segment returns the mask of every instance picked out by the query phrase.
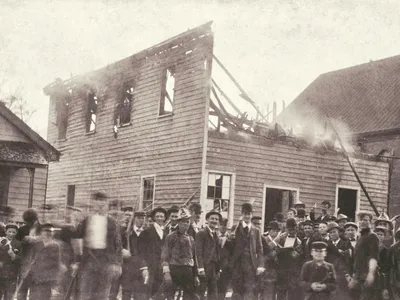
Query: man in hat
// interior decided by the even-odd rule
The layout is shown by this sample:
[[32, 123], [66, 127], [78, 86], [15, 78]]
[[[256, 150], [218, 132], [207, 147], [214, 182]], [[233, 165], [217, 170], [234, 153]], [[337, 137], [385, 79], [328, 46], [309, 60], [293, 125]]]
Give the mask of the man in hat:
[[335, 271], [333, 265], [325, 261], [327, 246], [326, 242], [320, 241], [312, 242], [311, 249], [311, 254], [313, 258], [312, 260], [307, 262], [302, 266], [301, 275], [301, 284], [305, 291], [307, 300], [327, 300], [331, 299], [332, 293], [336, 288], [336, 284]]
[[249, 299], [253, 298], [255, 285], [257, 276], [261, 274], [265, 271], [263, 260], [263, 250], [260, 231], [251, 224], [253, 209], [250, 203], [243, 204], [241, 209], [242, 215], [242, 219], [239, 224], [232, 228], [233, 232], [230, 236], [228, 243], [231, 249], [232, 255], [232, 270], [233, 276], [232, 280], [233, 294], [233, 299]]
[[148, 268], [149, 274], [149, 279], [148, 283], [150, 296], [154, 299], [160, 299], [162, 296], [161, 286], [163, 278], [161, 263], [161, 251], [166, 237], [164, 229], [164, 225], [167, 217], [167, 212], [163, 207], [158, 207], [152, 210], [152, 219], [155, 223], [150, 227], [142, 232], [139, 237], [139, 251], [143, 261], [144, 261], [144, 266]]
[[298, 224], [298, 236], [300, 239], [304, 238], [305, 234], [304, 235], [304, 230], [303, 225], [304, 227], [304, 222], [306, 219], [306, 213], [304, 209], [301, 208], [297, 210], [297, 214], [295, 219], [297, 224]]
[[311, 210], [310, 213], [310, 219], [315, 222], [326, 221], [332, 215], [331, 212], [331, 204], [329, 201], [325, 200], [321, 203], [321, 210], [322, 214], [317, 218], [315, 218], [314, 206]]
[[305, 209], [306, 207], [304, 203], [300, 201], [299, 201], [295, 203], [294, 206], [294, 207], [296, 210], [301, 209]]
[[354, 259], [355, 249], [357, 243], [358, 235], [357, 236], [358, 230], [358, 226], [356, 223], [352, 222], [347, 222], [344, 226], [345, 233], [345, 237], [349, 242], [349, 248], [348, 255], [346, 255], [347, 259], [347, 264], [349, 268], [349, 274], [353, 274]]
[[294, 218], [295, 220], [297, 213], [297, 212], [295, 208], [290, 208], [287, 212], [287, 219], [292, 218]]
[[122, 249], [121, 230], [119, 225], [116, 220], [108, 215], [108, 199], [107, 195], [101, 192], [96, 192], [91, 194], [91, 215], [85, 218], [79, 226], [75, 238], [80, 240], [75, 242], [82, 247], [75, 250], [76, 261], [75, 269], [79, 266], [78, 287], [79, 300], [104, 300], [108, 298], [113, 280], [120, 278], [122, 271]]
[[[122, 287], [122, 300], [129, 300], [132, 298], [140, 300], [144, 300], [146, 295], [145, 290], [144, 283], [149, 277], [148, 269], [144, 264], [144, 262], [139, 254], [139, 238], [143, 230], [146, 214], [145, 212], [139, 211], [134, 213], [133, 226], [130, 228], [125, 228], [122, 234], [122, 240], [123, 248], [122, 253], [123, 259], [122, 274], [120, 283]], [[113, 291], [113, 295], [109, 299], [117, 299], [118, 289]]]
[[217, 210], [212, 210], [206, 214], [207, 226], [199, 231], [196, 236], [196, 255], [198, 266], [198, 274], [201, 282], [200, 293], [201, 299], [205, 299], [205, 291], [207, 291], [207, 299], [214, 300], [218, 300], [218, 294], [217, 281], [218, 281], [221, 269], [219, 242], [217, 234], [217, 229], [222, 219], [221, 215]]
[[153, 226], [154, 222], [153, 218], [152, 217], [152, 211], [150, 211], [146, 213], [146, 222], [144, 228], [145, 229], [147, 229]]
[[274, 217], [274, 221], [277, 221], [279, 225], [281, 233], [282, 232], [286, 231], [285, 230], [285, 220], [284, 216], [282, 212], [277, 212]]
[[178, 223], [178, 229], [167, 236], [162, 249], [161, 260], [163, 275], [165, 286], [169, 286], [172, 285], [172, 291], [179, 287], [183, 290], [183, 299], [188, 300], [197, 299], [195, 292], [195, 288], [199, 285], [199, 280], [197, 276], [197, 269], [195, 251], [196, 246], [195, 243], [194, 238], [187, 233], [190, 223], [190, 212], [185, 208], [181, 208], [179, 212]]
[[299, 281], [302, 259], [302, 248], [300, 239], [297, 236], [297, 224], [294, 218], [286, 220], [286, 232], [282, 234], [275, 239], [275, 251], [277, 251], [277, 256], [279, 267], [277, 271], [277, 281], [276, 285], [277, 291], [277, 300], [293, 300], [302, 299], [301, 290], [299, 285]]
[[388, 254], [389, 250], [384, 244], [387, 234], [388, 228], [384, 226], [377, 226], [374, 231], [377, 236], [379, 240], [379, 253], [378, 272], [379, 288], [381, 292], [382, 299], [389, 299], [389, 289], [388, 291], [389, 283], [389, 276], [390, 262], [388, 258]]
[[393, 232], [393, 224], [390, 220], [387, 214], [383, 212], [384, 213], [381, 213], [377, 220], [375, 222], [375, 228], [379, 227], [383, 227], [387, 229], [387, 230], [385, 233], [384, 245], [388, 248], [394, 243]]
[[173, 205], [168, 211], [169, 219], [169, 223], [166, 227], [165, 229], [166, 235], [167, 235], [172, 232], [177, 230], [178, 226], [178, 221], [177, 221], [179, 213], [179, 208], [177, 205]]
[[21, 242], [15, 239], [15, 237], [18, 231], [18, 227], [15, 223], [6, 224], [5, 231], [6, 236], [0, 240], [0, 262], [1, 266], [0, 271], [0, 300], [3, 295], [5, 300], [12, 300], [16, 289], [19, 269], [20, 266]]
[[379, 290], [379, 284], [377, 277], [379, 254], [379, 240], [375, 233], [371, 232], [372, 217], [373, 219], [372, 213], [362, 211], [358, 213], [359, 222], [361, 230], [361, 235], [357, 242], [355, 250], [353, 275], [349, 281], [349, 288], [351, 289], [353, 296], [357, 299], [370, 300], [380, 299]]
[[199, 232], [200, 228], [200, 224], [199, 224], [201, 217], [202, 212], [202, 208], [200, 204], [198, 203], [192, 203], [189, 208], [189, 209], [191, 216], [191, 222], [190, 226], [188, 230], [188, 234], [195, 238], [196, 234]]
[[5, 230], [6, 224], [12, 223], [15, 215], [15, 209], [9, 206], [1, 206], [0, 209], [0, 237], [4, 237], [6, 234], [5, 235], [6, 228]]
[[251, 224], [257, 228], [261, 231], [261, 225], [262, 217], [258, 216], [253, 216], [251, 219]]
[[343, 228], [345, 224], [349, 221], [349, 219], [346, 215], [342, 214], [338, 214], [337, 219], [336, 221], [341, 228]]
[[133, 216], [134, 212], [134, 208], [131, 206], [124, 206], [122, 209], [123, 215], [121, 227], [122, 230], [126, 230], [126, 227], [127, 229], [129, 223]]
[[335, 266], [336, 275], [337, 281], [337, 288], [336, 295], [338, 299], [342, 299], [344, 300], [349, 299], [349, 296], [347, 284], [347, 275], [350, 271], [348, 264], [348, 258], [350, 254], [350, 243], [348, 240], [344, 240], [340, 238], [340, 232], [341, 228], [336, 222], [332, 222], [328, 224], [328, 229], [329, 239], [328, 244], [326, 261], [330, 263]]

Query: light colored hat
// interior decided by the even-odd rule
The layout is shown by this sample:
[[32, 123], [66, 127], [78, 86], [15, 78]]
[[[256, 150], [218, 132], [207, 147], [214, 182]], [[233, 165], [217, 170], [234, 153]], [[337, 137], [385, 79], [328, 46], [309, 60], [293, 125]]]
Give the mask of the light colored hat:
[[186, 208], [180, 208], [178, 215], [178, 219], [176, 220], [180, 221], [178, 220], [190, 219], [191, 217], [191, 215], [188, 209]]
[[348, 220], [348, 217], [347, 216], [343, 214], [339, 214], [337, 217], [337, 220], [338, 222], [342, 220]]

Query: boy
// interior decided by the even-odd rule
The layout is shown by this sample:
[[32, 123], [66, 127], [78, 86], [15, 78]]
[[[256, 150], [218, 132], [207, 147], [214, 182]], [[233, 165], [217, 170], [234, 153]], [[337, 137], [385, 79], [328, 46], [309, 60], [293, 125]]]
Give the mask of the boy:
[[15, 224], [6, 224], [5, 231], [6, 237], [1, 240], [0, 245], [0, 266], [1, 264], [0, 273], [0, 300], [3, 295], [5, 300], [12, 300], [15, 292], [16, 287], [20, 261], [21, 242], [15, 239], [15, 237], [18, 231], [18, 226]]
[[334, 269], [333, 265], [326, 262], [325, 261], [327, 246], [325, 242], [322, 241], [312, 242], [311, 249], [311, 254], [314, 260], [304, 263], [302, 268], [301, 275], [301, 284], [304, 289], [306, 294], [305, 299], [310, 300], [320, 300], [331, 299], [331, 294], [336, 288], [336, 278]]
[[163, 280], [163, 285], [168, 286], [172, 286], [172, 291], [179, 287], [183, 290], [183, 299], [186, 300], [198, 299], [195, 293], [195, 289], [200, 283], [197, 274], [197, 269], [195, 253], [195, 247], [196, 247], [194, 238], [188, 234], [191, 216], [189, 211], [185, 208], [181, 208], [179, 212], [178, 223], [178, 229], [167, 236], [163, 245], [161, 257], [164, 281]]

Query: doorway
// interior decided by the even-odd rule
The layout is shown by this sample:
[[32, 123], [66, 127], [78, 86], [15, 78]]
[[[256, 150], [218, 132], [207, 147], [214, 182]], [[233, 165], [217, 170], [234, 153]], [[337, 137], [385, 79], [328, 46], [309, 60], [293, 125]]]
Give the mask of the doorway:
[[273, 220], [276, 213], [281, 212], [285, 214], [290, 207], [292, 207], [298, 200], [299, 191], [295, 189], [278, 187], [265, 187], [265, 194], [264, 217], [264, 229], [266, 229], [269, 222]]
[[356, 219], [356, 214], [358, 206], [358, 201], [359, 191], [357, 188], [339, 187], [341, 186], [337, 187], [337, 199], [336, 204], [337, 202], [336, 208], [339, 208], [338, 214], [343, 214], [347, 216], [351, 221], [355, 221]]
[[10, 180], [10, 170], [9, 168], [4, 166], [0, 166], [0, 205], [7, 205], [8, 201], [8, 196]]

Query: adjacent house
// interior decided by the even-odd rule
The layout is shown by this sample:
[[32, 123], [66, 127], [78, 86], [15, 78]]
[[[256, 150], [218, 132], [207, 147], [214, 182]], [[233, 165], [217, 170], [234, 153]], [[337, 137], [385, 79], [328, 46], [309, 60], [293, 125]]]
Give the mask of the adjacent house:
[[392, 216], [400, 214], [400, 161], [398, 157], [400, 153], [400, 79], [398, 75], [400, 71], [400, 55], [367, 63], [323, 74], [315, 80], [286, 108], [279, 118], [281, 122], [288, 122], [295, 126], [294, 123], [308, 120], [321, 125], [321, 120], [329, 118], [345, 126], [350, 141], [356, 149], [383, 157], [396, 156], [389, 161], [389, 178], [388, 213]]
[[16, 221], [21, 221], [23, 211], [31, 207], [39, 208], [45, 205], [48, 168], [48, 163], [58, 161], [60, 154], [53, 146], [48, 143], [35, 132], [4, 105], [0, 101], [0, 205], [8, 205], [16, 209]]
[[[342, 153], [320, 145], [312, 145], [294, 137], [283, 135], [278, 127], [267, 123], [255, 105], [242, 89], [240, 98], [247, 103], [246, 109], [254, 108], [258, 117], [251, 119], [229, 95], [223, 84], [218, 85], [214, 76], [219, 61], [213, 54], [214, 39], [209, 22], [103, 68], [65, 81], [57, 80], [45, 87], [44, 91], [50, 98], [48, 141], [63, 153], [58, 162], [50, 163], [47, 193], [47, 202], [62, 206], [69, 205], [83, 206], [90, 203], [90, 193], [97, 190], [105, 191], [112, 199], [132, 204], [147, 210], [160, 205], [166, 207], [176, 204], [181, 205], [188, 199], [201, 203], [204, 212], [217, 207], [232, 223], [238, 220], [242, 203], [253, 202], [256, 212], [268, 223], [277, 211], [285, 211], [297, 201], [303, 201], [309, 209], [313, 204], [327, 200], [354, 219], [358, 209], [371, 209]], [[389, 179], [389, 165], [386, 160], [359, 153], [353, 155], [360, 175], [378, 206], [386, 208]]]

